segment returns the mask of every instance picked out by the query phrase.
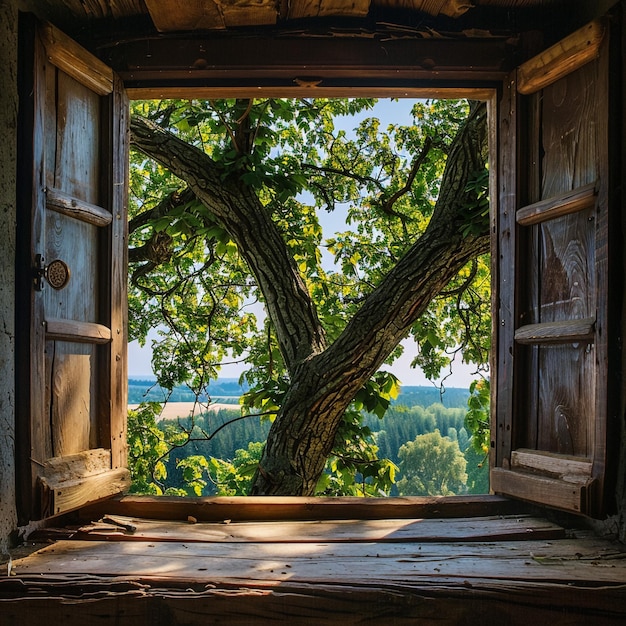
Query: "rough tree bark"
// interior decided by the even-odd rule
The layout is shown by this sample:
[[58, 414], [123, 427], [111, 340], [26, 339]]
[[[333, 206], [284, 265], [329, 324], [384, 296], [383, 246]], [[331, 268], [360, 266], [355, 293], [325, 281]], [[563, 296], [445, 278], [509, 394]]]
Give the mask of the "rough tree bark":
[[312, 495], [333, 445], [336, 432], [345, 410], [363, 384], [373, 375], [431, 302], [468, 261], [487, 251], [489, 246], [489, 227], [486, 221], [480, 231], [463, 236], [463, 228], [468, 222], [466, 191], [467, 182], [485, 167], [488, 147], [485, 104], [475, 104], [452, 144], [434, 212], [427, 229], [395, 267], [367, 299], [339, 337], [329, 346], [316, 314], [314, 304], [279, 232], [253, 190], [234, 180], [221, 181], [218, 166], [206, 154], [141, 118], [135, 118], [131, 124], [133, 144], [184, 180], [236, 242], [262, 290], [290, 376], [290, 387], [270, 432], [251, 493], [258, 495]]

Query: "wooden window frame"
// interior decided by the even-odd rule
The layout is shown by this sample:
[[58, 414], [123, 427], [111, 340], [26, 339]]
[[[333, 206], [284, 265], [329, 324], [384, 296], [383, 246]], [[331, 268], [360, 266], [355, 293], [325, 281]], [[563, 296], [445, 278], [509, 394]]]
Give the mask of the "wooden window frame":
[[[598, 19], [523, 64], [509, 77], [478, 87], [429, 86], [425, 87], [388, 87], [322, 86], [325, 81], [313, 81], [305, 87], [266, 85], [258, 88], [210, 86], [199, 87], [141, 86], [141, 78], [135, 75], [128, 90], [131, 99], [162, 97], [219, 98], [255, 96], [266, 97], [347, 97], [468, 98], [486, 101], [488, 106], [489, 142], [489, 161], [499, 165], [490, 169], [490, 183], [492, 240], [491, 244], [493, 341], [491, 356], [492, 396], [491, 400], [492, 448], [490, 467], [496, 489], [512, 495], [516, 490], [514, 477], [518, 476], [527, 492], [529, 481], [537, 488], [540, 496], [535, 504], [586, 514], [603, 514], [603, 504], [597, 501], [584, 504], [588, 481], [580, 479], [580, 489], [572, 495], [569, 473], [584, 477], [591, 474], [591, 463], [584, 459], [569, 460], [548, 454], [521, 450], [509, 451], [510, 462], [523, 470], [519, 476], [509, 472], [505, 452], [497, 441], [500, 429], [510, 433], [514, 397], [509, 393], [498, 394], [499, 359], [512, 364], [513, 354], [501, 339], [498, 327], [498, 306], [503, 278], [497, 260], [500, 253], [500, 212], [511, 208], [501, 205], [500, 189], [506, 187], [516, 196], [518, 170], [516, 136], [521, 130], [515, 112], [515, 103], [506, 92], [512, 90], [522, 95], [533, 93], [569, 74], [597, 57], [606, 32], [606, 24]], [[126, 496], [116, 503], [118, 513], [156, 516], [166, 519], [180, 519], [181, 511], [193, 510], [196, 519], [217, 520], [226, 518], [247, 519], [338, 519], [346, 517], [381, 518], [416, 516], [467, 517], [518, 510], [524, 505], [518, 500], [510, 500], [506, 497], [488, 496], [386, 499], [380, 502], [346, 498], [212, 498], [188, 499], [181, 505], [174, 499]], [[546, 462], [550, 471], [561, 468], [566, 479], [565, 483], [541, 476]], [[580, 199], [574, 194], [565, 194], [564, 203], [589, 203], [589, 190], [582, 190]], [[532, 207], [518, 213], [518, 221], [533, 223]], [[589, 335], [590, 328], [583, 327], [582, 320], [572, 332]], [[526, 340], [521, 328], [515, 338], [520, 344]], [[558, 215], [559, 205], [546, 209]], [[506, 483], [507, 489], [498, 489]]]
[[[493, 321], [491, 361], [492, 396], [491, 403], [492, 433], [511, 416], [510, 406], [498, 396], [496, 364], [502, 356], [508, 359], [506, 346], [498, 345], [496, 314], [501, 278], [495, 270], [494, 260], [499, 251], [497, 243], [498, 216], [502, 210], [500, 188], [515, 189], [515, 162], [502, 165], [503, 161], [515, 158], [515, 148], [501, 143], [504, 132], [502, 107], [507, 107], [506, 76], [502, 69], [463, 71], [449, 67], [434, 81], [431, 70], [421, 65], [404, 64], [370, 68], [365, 61], [356, 81], [350, 79], [347, 70], [330, 67], [326, 81], [323, 64], [317, 66], [321, 77], [296, 79], [297, 86], [293, 86], [293, 69], [279, 68], [269, 72], [255, 74], [257, 86], [251, 88], [237, 71], [234, 85], [219, 79], [219, 68], [215, 77], [206, 77], [201, 85], [182, 77], [151, 78], [148, 69], [121, 72], [129, 99], [181, 97], [186, 98], [269, 97], [341, 97], [468, 98], [486, 101], [488, 106], [489, 142], [489, 161], [501, 165], [490, 169], [490, 181], [492, 240], [492, 301]], [[80, 507], [78, 516], [92, 517], [101, 512], [167, 519], [184, 519], [189, 516], [201, 521], [276, 519], [343, 519], [348, 518], [379, 519], [398, 517], [465, 517], [511, 513], [527, 508], [524, 503], [501, 496], [479, 496], [419, 497], [380, 499], [305, 497], [239, 497], [177, 498], [142, 496], [123, 496]], [[588, 49], [579, 53], [575, 48], [580, 38], [574, 37], [572, 46], [564, 57], [550, 57], [550, 74], [572, 71], [568, 59], [573, 53], [582, 63], [586, 62]], [[545, 74], [546, 62], [525, 64], [522, 83], [529, 88], [541, 88], [541, 81], [532, 74]], [[490, 454], [490, 468], [494, 467], [496, 453]], [[401, 78], [388, 78], [395, 70]], [[120, 51], [117, 47], [111, 54], [112, 59]], [[509, 139], [515, 140], [513, 131]]]
[[[81, 514], [84, 519], [108, 513], [165, 520], [181, 520], [189, 516], [200, 521], [220, 521], [227, 519], [242, 521], [275, 520], [385, 519], [404, 518], [457, 518], [520, 513], [528, 508], [524, 503], [506, 497], [490, 494], [480, 495], [424, 497], [419, 496], [375, 498], [314, 496], [308, 497], [244, 496], [178, 497], [138, 495], [124, 496], [87, 507]], [[155, 98], [220, 99], [242, 97], [290, 98], [303, 97], [336, 98], [364, 98], [368, 97], [414, 99], [470, 99], [484, 101], [487, 105], [487, 119], [489, 140], [489, 162], [495, 162], [497, 155], [498, 100], [500, 84], [487, 87], [374, 87], [263, 87], [259, 89], [223, 87], [200, 88], [186, 87], [160, 89], [156, 87], [127, 89], [130, 101]], [[489, 175], [490, 198], [498, 198], [497, 168], [491, 168]], [[494, 223], [498, 201], [490, 205], [490, 221]]]

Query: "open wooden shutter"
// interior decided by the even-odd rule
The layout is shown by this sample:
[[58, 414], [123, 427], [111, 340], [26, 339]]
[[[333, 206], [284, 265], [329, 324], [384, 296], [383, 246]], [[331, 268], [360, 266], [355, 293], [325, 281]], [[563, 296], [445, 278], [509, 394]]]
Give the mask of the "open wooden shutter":
[[495, 492], [593, 516], [602, 510], [607, 448], [610, 372], [609, 280], [608, 257], [610, 242], [608, 119], [609, 112], [608, 37], [604, 23], [595, 21], [520, 67], [505, 86], [500, 118], [501, 138], [499, 159], [500, 199], [495, 257], [498, 288], [496, 300], [497, 350], [495, 380], [495, 413], [492, 425], [494, 451], [490, 485]]
[[126, 366], [126, 202], [128, 105], [121, 83], [109, 68], [55, 28], [24, 15], [20, 25], [20, 89], [18, 251], [18, 381], [18, 464], [21, 519], [39, 519], [59, 514], [125, 490], [129, 483], [126, 456], [127, 377]]

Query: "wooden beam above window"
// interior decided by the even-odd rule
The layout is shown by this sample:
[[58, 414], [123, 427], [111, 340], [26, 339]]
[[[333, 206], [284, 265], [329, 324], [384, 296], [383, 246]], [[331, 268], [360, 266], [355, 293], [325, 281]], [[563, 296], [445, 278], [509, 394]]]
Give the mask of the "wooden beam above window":
[[153, 97], [158, 89], [164, 98], [176, 93], [181, 97], [181, 88], [189, 91], [223, 88], [242, 88], [254, 95], [254, 90], [271, 87], [298, 89], [308, 85], [312, 95], [317, 95], [317, 90], [342, 87], [388, 88], [393, 87], [487, 87], [499, 82], [513, 65], [513, 48], [502, 38], [427, 39], [423, 38], [392, 39], [359, 37], [257, 36], [226, 37], [217, 33], [209, 37], [163, 37], [119, 42], [114, 45], [100, 50], [100, 56], [120, 74], [132, 98]]

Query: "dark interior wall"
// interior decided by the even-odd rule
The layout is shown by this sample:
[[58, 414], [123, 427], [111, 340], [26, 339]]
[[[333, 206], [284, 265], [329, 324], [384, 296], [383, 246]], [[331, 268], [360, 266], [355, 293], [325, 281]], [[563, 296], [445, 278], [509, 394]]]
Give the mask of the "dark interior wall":
[[14, 328], [15, 280], [14, 263], [15, 257], [16, 181], [16, 128], [18, 104], [17, 91], [17, 0], [0, 0], [0, 112], [0, 408], [0, 553], [5, 553], [17, 523], [15, 504], [15, 466], [14, 449], [15, 415], [14, 363], [15, 335]]
[[622, 0], [618, 16], [621, 21], [621, 28], [615, 30], [615, 34], [618, 38], [616, 55], [621, 61], [619, 71], [614, 73], [615, 80], [620, 81], [617, 91], [615, 110], [613, 118], [617, 126], [616, 133], [621, 138], [614, 152], [615, 158], [619, 160], [619, 167], [614, 171], [615, 180], [616, 205], [620, 211], [621, 221], [622, 287], [620, 297], [615, 299], [622, 306], [620, 344], [622, 348], [621, 387], [621, 398], [619, 418], [620, 436], [620, 453], [616, 490], [616, 494], [618, 505], [618, 520], [620, 542], [626, 543], [626, 351], [624, 347], [626, 324], [626, 291], [624, 283], [626, 279], [626, 251], [623, 246], [626, 241], [626, 192], [623, 185], [626, 180], [626, 32], [626, 1]]

